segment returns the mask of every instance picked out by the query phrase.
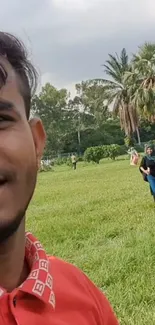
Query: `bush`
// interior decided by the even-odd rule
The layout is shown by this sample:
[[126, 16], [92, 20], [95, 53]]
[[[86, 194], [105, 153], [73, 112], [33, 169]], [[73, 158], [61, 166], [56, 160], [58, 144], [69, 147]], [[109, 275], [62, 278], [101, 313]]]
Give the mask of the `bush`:
[[98, 147], [93, 147], [87, 148], [85, 152], [84, 153], [84, 160], [88, 162], [92, 162], [90, 161], [97, 163], [98, 165], [100, 161], [103, 157], [103, 150], [102, 146], [96, 146]]
[[115, 160], [116, 157], [122, 154], [126, 153], [126, 151], [124, 147], [123, 146], [123, 151], [120, 145], [115, 144], [111, 144], [113, 145], [106, 145], [95, 147], [93, 147], [87, 148], [84, 154], [84, 160], [88, 162], [92, 161], [98, 164], [99, 164], [100, 160], [104, 158], [109, 158], [113, 160]]
[[138, 153], [143, 152], [144, 152], [144, 145], [143, 144], [139, 145], [137, 143], [134, 147], [135, 149]]
[[108, 158], [108, 147], [110, 146], [106, 145], [103, 145], [102, 148], [102, 154], [103, 152], [102, 158]]
[[79, 162], [83, 162], [84, 159], [83, 156], [79, 156], [78, 158], [77, 156], [77, 161]]
[[66, 165], [71, 167], [72, 165], [71, 157], [68, 157], [66, 161]]
[[111, 144], [113, 145], [108, 145], [107, 148], [107, 154], [108, 158], [109, 158], [113, 160], [115, 160], [117, 156], [118, 157], [121, 153], [121, 149], [120, 149], [121, 147], [120, 146], [116, 144]]
[[120, 156], [123, 155], [127, 154], [128, 147], [127, 149], [126, 145], [121, 145], [119, 149], [119, 154]]
[[68, 158], [66, 157], [59, 157], [55, 159], [55, 164], [59, 166], [64, 165], [62, 164], [66, 164]]

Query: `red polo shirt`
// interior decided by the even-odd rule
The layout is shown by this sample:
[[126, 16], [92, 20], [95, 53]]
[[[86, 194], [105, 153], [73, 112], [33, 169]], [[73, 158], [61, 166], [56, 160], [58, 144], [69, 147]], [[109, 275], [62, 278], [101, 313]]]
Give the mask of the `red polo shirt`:
[[75, 267], [56, 258], [47, 256], [41, 244], [30, 233], [26, 233], [26, 244], [25, 255], [31, 271], [25, 282], [18, 288], [9, 293], [8, 293], [2, 288], [0, 288], [0, 325], [74, 325], [119, 325], [110, 306], [106, 298], [81, 271]]

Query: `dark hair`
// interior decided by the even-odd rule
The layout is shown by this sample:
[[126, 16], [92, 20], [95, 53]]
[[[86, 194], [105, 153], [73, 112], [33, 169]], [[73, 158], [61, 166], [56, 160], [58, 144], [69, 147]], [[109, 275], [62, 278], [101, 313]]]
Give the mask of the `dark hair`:
[[[29, 60], [28, 59], [28, 55], [25, 47], [23, 43], [18, 39], [14, 36], [8, 33], [0, 32], [0, 55], [4, 56], [9, 62], [12, 66], [16, 73], [19, 77], [19, 88], [24, 100], [27, 118], [29, 118], [30, 113], [31, 101], [32, 97], [34, 94], [36, 90], [37, 84], [37, 79], [38, 75], [36, 70]], [[7, 74], [3, 67], [0, 64], [0, 87], [2, 87], [5, 83], [7, 79]]]

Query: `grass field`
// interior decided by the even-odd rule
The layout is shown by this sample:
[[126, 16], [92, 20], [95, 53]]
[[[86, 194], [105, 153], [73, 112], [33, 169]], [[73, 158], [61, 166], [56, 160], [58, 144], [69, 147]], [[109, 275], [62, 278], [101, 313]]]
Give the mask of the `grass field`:
[[75, 264], [79, 267], [104, 291], [111, 302], [121, 324], [126, 325], [138, 325], [155, 324], [155, 207], [149, 192], [148, 185], [144, 183], [137, 167], [129, 167], [129, 160], [115, 162], [105, 161], [98, 166], [91, 164], [86, 166], [80, 163], [76, 172], [67, 167], [57, 167], [54, 172], [40, 173], [37, 189], [28, 213], [27, 228], [35, 234], [42, 242], [48, 252]]

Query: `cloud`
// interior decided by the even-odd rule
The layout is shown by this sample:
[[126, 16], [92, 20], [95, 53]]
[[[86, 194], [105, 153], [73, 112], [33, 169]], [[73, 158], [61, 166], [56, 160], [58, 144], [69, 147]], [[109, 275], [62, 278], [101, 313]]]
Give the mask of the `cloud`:
[[86, 10], [91, 6], [94, 1], [80, 0], [76, 1], [72, 0], [53, 0], [51, 1], [49, 0], [49, 2], [52, 6], [56, 6], [55, 7], [60, 9], [63, 10], [71, 12], [75, 12], [75, 10], [79, 10], [81, 11]]
[[30, 56], [40, 72], [41, 80], [41, 84], [47, 81], [49, 81], [58, 87], [68, 87], [73, 90], [73, 83], [77, 82], [84, 79], [103, 76], [103, 70], [100, 64], [104, 63], [110, 53], [120, 52], [125, 46], [129, 53], [136, 51], [138, 46], [146, 41], [154, 41], [155, 4], [154, 0], [80, 0], [29, 0], [25, 1], [15, 0], [14, 1], [6, 0], [1, 7], [0, 16], [1, 26], [2, 30], [10, 31], [21, 37], [26, 44], [30, 53]]

